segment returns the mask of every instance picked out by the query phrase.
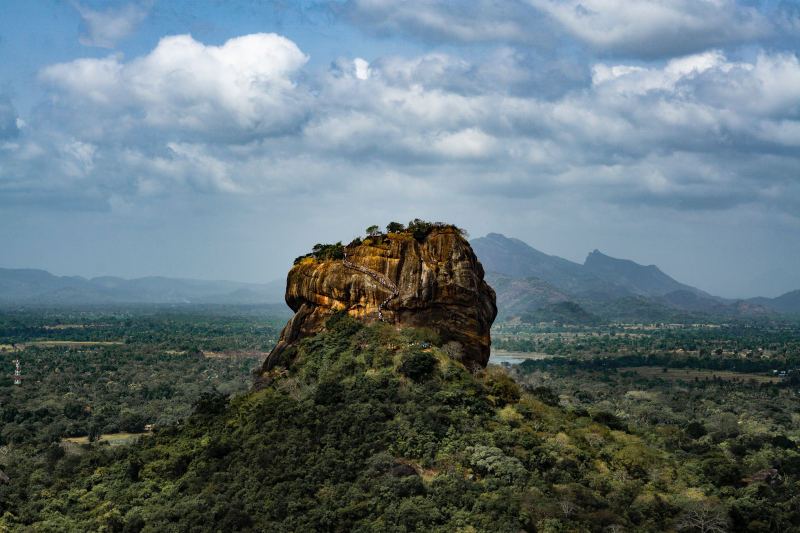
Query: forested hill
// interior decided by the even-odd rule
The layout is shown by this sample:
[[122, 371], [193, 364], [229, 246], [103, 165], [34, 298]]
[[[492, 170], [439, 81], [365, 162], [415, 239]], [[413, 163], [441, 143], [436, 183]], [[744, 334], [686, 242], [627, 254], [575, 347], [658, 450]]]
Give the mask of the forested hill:
[[[703, 463], [687, 465], [681, 455], [663, 444], [684, 438], [669, 432], [651, 436], [636, 433], [610, 412], [559, 407], [559, 397], [543, 387], [525, 393], [499, 368], [470, 372], [460, 363], [457, 345], [437, 346], [436, 336], [426, 330], [399, 330], [382, 322], [366, 327], [343, 314], [333, 315], [323, 332], [302, 342], [296, 362], [289, 370], [277, 369], [261, 381], [263, 389], [226, 401], [224, 396], [205, 394], [196, 405], [194, 414], [179, 426], [161, 429], [130, 447], [87, 445], [79, 454], [67, 453], [58, 444], [40, 446], [2, 465], [12, 482], [0, 488], [0, 530], [63, 531], [388, 531], [392, 532], [663, 531], [685, 524], [694, 512], [709, 512], [720, 518], [716, 496], [731, 493], [736, 475], [719, 475], [729, 459], [709, 448]], [[782, 509], [782, 524], [795, 524], [797, 509]]]
[[787, 313], [800, 314], [800, 290], [794, 290], [796, 291], [791, 291], [775, 298], [753, 298], [747, 301], [753, 304], [765, 306], [776, 310], [777, 311]]
[[213, 281], [159, 277], [147, 277], [135, 279], [126, 279], [108, 276], [89, 279], [77, 276], [56, 276], [44, 270], [32, 269], [12, 269], [0, 268], [0, 304], [25, 304], [36, 305], [134, 303], [158, 304], [187, 303], [252, 304], [283, 302], [284, 280], [262, 284], [222, 281]]

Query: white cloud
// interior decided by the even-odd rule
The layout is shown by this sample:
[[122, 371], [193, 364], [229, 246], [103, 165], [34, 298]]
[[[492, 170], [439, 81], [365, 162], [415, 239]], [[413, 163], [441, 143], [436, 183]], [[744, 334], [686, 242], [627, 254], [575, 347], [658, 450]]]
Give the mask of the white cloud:
[[587, 44], [594, 50], [637, 57], [663, 57], [701, 52], [710, 48], [741, 44], [758, 39], [778, 39], [796, 34], [796, 29], [800, 24], [800, 11], [764, 1], [748, 2], [741, 0], [478, 0], [471, 2], [454, 2], [450, 0], [348, 0], [341, 9], [348, 18], [369, 31], [381, 34], [411, 34], [430, 41], [525, 43], [547, 51], [563, 47], [567, 36]]
[[368, 79], [370, 73], [369, 70], [369, 63], [365, 60], [361, 58], [357, 58], [353, 61], [355, 72], [355, 76], [359, 79], [364, 80]]
[[131, 3], [121, 7], [112, 7], [102, 10], [95, 10], [76, 2], [74, 5], [82, 17], [84, 29], [78, 40], [82, 45], [109, 48], [114, 48], [116, 43], [132, 34], [147, 17], [151, 7], [149, 3]]
[[730, 43], [742, 42], [768, 36], [774, 30], [769, 21], [754, 8], [743, 6], [733, 0], [529, 0], [530, 4], [548, 14], [561, 24], [567, 31], [596, 49], [645, 56], [663, 56], [671, 54], [681, 54]]
[[512, 42], [534, 42], [542, 38], [544, 32], [536, 32], [537, 18], [536, 13], [522, 2], [515, 0], [478, 0], [470, 2], [415, 0], [350, 0], [344, 4], [342, 11], [351, 19], [371, 30], [380, 33], [410, 33], [432, 40], [446, 39], [467, 42], [493, 41]]
[[[631, 65], [616, 65], [610, 66], [600, 63], [593, 67], [592, 83], [597, 87], [611, 86], [613, 91], [620, 93], [642, 94], [654, 90], [674, 91], [677, 83], [712, 69], [718, 69], [726, 72], [737, 65], [728, 63], [724, 55], [718, 50], [706, 53], [672, 59], [662, 68], [649, 68]], [[747, 68], [747, 65], [741, 64], [737, 66]]]
[[[440, 52], [413, 57], [388, 56], [368, 62], [360, 58], [338, 59], [328, 72], [316, 73], [305, 68], [306, 58], [290, 40], [273, 35], [253, 35], [231, 40], [219, 47], [206, 46], [187, 36], [164, 38], [150, 54], [126, 62], [119, 57], [79, 60], [46, 68], [41, 77], [54, 92], [54, 120], [67, 117], [60, 127], [95, 150], [84, 161], [59, 149], [57, 159], [77, 170], [72, 174], [93, 175], [102, 193], [128, 198], [168, 197], [182, 191], [273, 196], [343, 194], [368, 184], [395, 183], [397, 176], [416, 176], [429, 190], [469, 197], [531, 198], [556, 192], [619, 205], [641, 203], [679, 208], [719, 209], [750, 202], [764, 202], [783, 211], [794, 209], [788, 189], [800, 163], [795, 150], [800, 134], [800, 66], [795, 55], [765, 52], [749, 61], [733, 61], [719, 50], [654, 62], [607, 61], [595, 64], [587, 85], [547, 99], [513, 87], [536, 75], [536, 65], [525, 63], [508, 47], [472, 60]], [[59, 136], [57, 146], [70, 144]]]
[[68, 176], [78, 178], [87, 176], [94, 169], [94, 159], [97, 152], [97, 146], [90, 143], [74, 140], [61, 146], [61, 151], [64, 157], [61, 159], [63, 172]]
[[303, 118], [305, 95], [297, 89], [292, 78], [308, 59], [292, 41], [274, 34], [253, 34], [229, 40], [223, 46], [207, 46], [186, 35], [164, 37], [151, 53], [128, 62], [116, 55], [101, 59], [81, 59], [48, 67], [41, 72], [41, 79], [70, 100], [68, 106], [82, 106], [81, 111], [95, 114], [104, 113], [111, 115], [116, 127], [149, 127], [164, 131], [180, 132], [223, 140], [231, 138], [237, 139], [284, 133]]

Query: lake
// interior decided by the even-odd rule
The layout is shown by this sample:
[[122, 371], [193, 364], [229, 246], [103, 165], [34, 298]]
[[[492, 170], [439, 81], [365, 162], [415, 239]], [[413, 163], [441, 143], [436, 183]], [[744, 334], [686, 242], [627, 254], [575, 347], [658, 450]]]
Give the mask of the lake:
[[537, 360], [554, 358], [555, 356], [547, 354], [534, 352], [515, 352], [495, 350], [491, 350], [489, 364], [497, 364], [499, 365], [505, 363], [512, 364], [518, 364], [528, 359]]

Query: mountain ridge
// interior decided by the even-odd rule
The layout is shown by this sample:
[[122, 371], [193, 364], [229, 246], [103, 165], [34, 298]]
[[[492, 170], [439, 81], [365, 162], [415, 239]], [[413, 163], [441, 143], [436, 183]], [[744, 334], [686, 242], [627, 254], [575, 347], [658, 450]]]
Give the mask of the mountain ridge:
[[607, 317], [620, 316], [618, 307], [626, 302], [636, 302], [635, 308], [642, 309], [643, 298], [650, 302], [648, 309], [660, 308], [714, 315], [740, 316], [745, 315], [762, 315], [772, 312], [800, 314], [800, 290], [788, 292], [776, 298], [726, 299], [678, 281], [666, 274], [656, 265], [641, 265], [631, 260], [611, 257], [596, 249], [589, 253], [582, 265], [535, 249], [522, 240], [496, 233], [490, 233], [483, 237], [473, 239], [471, 243], [487, 273], [487, 279], [501, 281], [496, 288], [500, 315], [504, 317], [514, 316], [527, 311], [534, 311], [546, 305], [567, 299], [581, 304], [596, 313], [605, 308], [615, 310]]
[[79, 276], [58, 276], [41, 269], [18, 269], [0, 268], [0, 304], [83, 304], [138, 303], [166, 304], [173, 303], [217, 303], [238, 304], [277, 303], [283, 301], [283, 281], [275, 281], [263, 284], [218, 280], [202, 280], [151, 276], [129, 279], [113, 276], [86, 278]]

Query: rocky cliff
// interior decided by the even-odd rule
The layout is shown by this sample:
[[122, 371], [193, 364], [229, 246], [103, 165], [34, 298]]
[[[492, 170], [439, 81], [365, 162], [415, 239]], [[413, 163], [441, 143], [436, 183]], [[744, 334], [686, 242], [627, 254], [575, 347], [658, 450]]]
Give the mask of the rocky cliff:
[[310, 257], [301, 260], [290, 271], [287, 278], [286, 301], [295, 313], [284, 328], [278, 344], [268, 356], [263, 367], [265, 372], [276, 366], [287, 366], [294, 358], [298, 341], [321, 331], [327, 319], [336, 311], [343, 310], [364, 323], [370, 324], [380, 320], [398, 327], [428, 327], [437, 332], [443, 342], [455, 341], [462, 345], [465, 364], [484, 366], [488, 362], [490, 347], [490, 327], [497, 313], [495, 293], [485, 281], [483, 268], [466, 240], [454, 228], [439, 228], [420, 240], [407, 233], [393, 233], [345, 246], [343, 259], [320, 260]]

